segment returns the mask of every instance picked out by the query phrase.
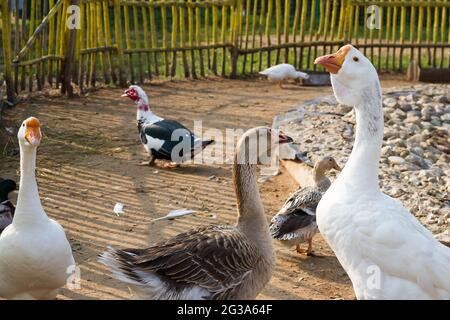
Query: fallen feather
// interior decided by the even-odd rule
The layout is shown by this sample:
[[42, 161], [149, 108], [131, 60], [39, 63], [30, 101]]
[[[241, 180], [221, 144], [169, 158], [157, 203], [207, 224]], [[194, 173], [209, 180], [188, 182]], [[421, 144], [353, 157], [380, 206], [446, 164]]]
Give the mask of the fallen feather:
[[116, 203], [114, 207], [113, 212], [118, 216], [122, 215], [123, 213], [124, 215], [123, 207], [124, 209], [124, 205], [121, 203]]
[[196, 211], [184, 209], [177, 209], [179, 210], [174, 210], [168, 213], [166, 216], [158, 218], [151, 220], [151, 222], [155, 222], [157, 221], [174, 219], [179, 217], [191, 214], [195, 212]]

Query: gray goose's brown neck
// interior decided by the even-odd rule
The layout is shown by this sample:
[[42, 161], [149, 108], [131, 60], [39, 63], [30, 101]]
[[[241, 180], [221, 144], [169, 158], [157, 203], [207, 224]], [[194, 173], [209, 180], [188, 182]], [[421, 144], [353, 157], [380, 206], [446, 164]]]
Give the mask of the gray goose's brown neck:
[[241, 158], [240, 148], [238, 147], [234, 160], [233, 169], [233, 179], [235, 191], [236, 192], [238, 216], [237, 221], [237, 227], [252, 240], [259, 245], [269, 244], [272, 247], [272, 240], [268, 231], [268, 225], [260, 195], [256, 179], [256, 164], [249, 163], [248, 159]]

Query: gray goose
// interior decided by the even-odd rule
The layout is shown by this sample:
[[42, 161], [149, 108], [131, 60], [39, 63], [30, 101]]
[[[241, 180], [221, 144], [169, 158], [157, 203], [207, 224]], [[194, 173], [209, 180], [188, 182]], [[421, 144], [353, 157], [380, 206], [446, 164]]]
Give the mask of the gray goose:
[[[116, 249], [111, 247], [100, 255], [100, 261], [110, 268], [114, 277], [126, 283], [134, 285], [144, 298], [155, 299], [254, 299], [270, 279], [275, 265], [275, 254], [256, 180], [256, 163], [274, 147], [274, 142], [283, 143], [291, 142], [293, 140], [280, 132], [263, 127], [258, 127], [247, 131], [238, 142], [233, 165], [233, 179], [238, 208], [237, 223], [233, 226], [204, 226], [179, 234], [168, 241], [157, 243], [145, 249]], [[255, 147], [261, 145], [259, 141], [264, 141], [266, 148], [253, 152]]]
[[[313, 171], [313, 177], [314, 185], [312, 186], [299, 189], [291, 194], [277, 214], [273, 217], [269, 228], [273, 238], [288, 246], [295, 246], [298, 253], [309, 255], [313, 255], [312, 250], [312, 240], [314, 236], [318, 231], [315, 212], [317, 206], [323, 195], [331, 185], [329, 178], [325, 175], [327, 171], [334, 169], [340, 171], [341, 169], [334, 158], [328, 156], [315, 163]], [[300, 248], [300, 244], [308, 241], [308, 248], [305, 250]]]

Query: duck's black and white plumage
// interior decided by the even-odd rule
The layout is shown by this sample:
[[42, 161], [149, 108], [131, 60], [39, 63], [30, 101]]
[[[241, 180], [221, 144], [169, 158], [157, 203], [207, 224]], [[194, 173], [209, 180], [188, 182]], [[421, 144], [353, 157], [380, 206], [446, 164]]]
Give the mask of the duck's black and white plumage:
[[15, 210], [15, 206], [9, 199], [9, 193], [17, 189], [17, 185], [13, 180], [0, 178], [0, 233], [10, 224], [12, 223], [13, 218]]
[[181, 163], [191, 159], [200, 152], [207, 146], [214, 142], [214, 140], [202, 140], [187, 128], [177, 121], [165, 119], [155, 115], [150, 109], [148, 103], [148, 98], [144, 90], [138, 86], [132, 84], [125, 92], [122, 96], [132, 99], [138, 105], [137, 116], [137, 123], [140, 140], [150, 157], [149, 165], [153, 165], [156, 159], [167, 160], [177, 163]]
[[[233, 166], [233, 180], [237, 198], [238, 214], [237, 223], [233, 226], [204, 226], [179, 234], [167, 241], [154, 244], [144, 249], [118, 249], [110, 248], [100, 256], [100, 261], [110, 268], [115, 278], [133, 285], [135, 289], [147, 299], [254, 299], [270, 279], [275, 266], [275, 256], [272, 239], [269, 232], [266, 216], [259, 194], [256, 178], [256, 164], [250, 162], [251, 155], [247, 151], [250, 145], [261, 145], [253, 138], [266, 139], [265, 146], [271, 149], [274, 131], [268, 128], [256, 128], [249, 131], [239, 140]], [[288, 137], [279, 133], [279, 142], [284, 143], [293, 141]]]
[[[291, 194], [277, 214], [272, 218], [270, 226], [270, 231], [273, 238], [288, 246], [296, 246], [297, 252], [312, 255], [312, 240], [314, 236], [318, 231], [316, 219], [316, 208], [323, 195], [332, 183], [325, 175], [327, 171], [333, 169], [340, 170], [340, 169], [333, 157], [325, 157], [316, 163], [313, 170], [313, 174], [314, 186], [307, 187], [299, 189]], [[304, 242], [308, 242], [308, 250], [301, 250], [299, 245]]]

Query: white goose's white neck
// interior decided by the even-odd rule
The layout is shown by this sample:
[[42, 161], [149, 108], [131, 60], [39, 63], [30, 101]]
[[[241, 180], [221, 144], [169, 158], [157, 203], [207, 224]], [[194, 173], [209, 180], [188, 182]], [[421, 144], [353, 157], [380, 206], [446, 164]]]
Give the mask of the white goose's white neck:
[[137, 113], [137, 121], [143, 123], [147, 124], [151, 124], [162, 120], [163, 119], [157, 116], [151, 111], [149, 107], [148, 102], [143, 99], [141, 99], [136, 102], [138, 106]]
[[35, 175], [36, 155], [37, 148], [25, 147], [21, 145], [20, 148], [20, 187], [18, 197], [17, 205], [13, 221], [14, 224], [34, 224], [39, 221], [44, 221], [48, 219], [46, 214], [42, 207], [39, 196], [38, 188]]
[[381, 94], [381, 90], [378, 80], [373, 85], [365, 89], [362, 93], [362, 104], [355, 106], [356, 122], [356, 134], [353, 149], [346, 165], [343, 171], [336, 181], [351, 181], [351, 185], [356, 189], [371, 190], [379, 190], [379, 182], [378, 178], [380, 157], [383, 138], [384, 122]]

